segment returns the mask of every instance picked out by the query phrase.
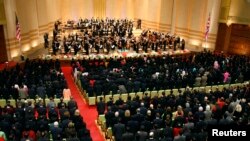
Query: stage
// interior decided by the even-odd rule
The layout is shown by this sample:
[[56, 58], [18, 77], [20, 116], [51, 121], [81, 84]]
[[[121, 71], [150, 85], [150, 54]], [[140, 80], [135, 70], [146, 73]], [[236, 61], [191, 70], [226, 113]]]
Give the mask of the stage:
[[151, 51], [147, 53], [143, 52], [137, 53], [134, 51], [127, 50], [123, 51], [117, 50], [108, 54], [98, 53], [100, 54], [92, 53], [88, 55], [84, 54], [71, 55], [73, 54], [56, 54], [58, 55], [43, 54], [38, 56], [39, 59], [48, 60], [52, 59], [53, 60], [57, 60], [55, 59], [62, 60], [70, 60], [75, 59], [73, 60], [90, 59], [100, 59], [117, 58], [130, 58], [148, 56], [148, 57], [155, 56], [161, 56], [168, 55], [172, 56], [181, 55], [186, 55], [191, 53], [190, 51], [186, 49], [184, 50], [178, 50], [174, 51], [171, 49], [167, 50], [169, 51], [162, 51], [154, 52], [156, 51]]

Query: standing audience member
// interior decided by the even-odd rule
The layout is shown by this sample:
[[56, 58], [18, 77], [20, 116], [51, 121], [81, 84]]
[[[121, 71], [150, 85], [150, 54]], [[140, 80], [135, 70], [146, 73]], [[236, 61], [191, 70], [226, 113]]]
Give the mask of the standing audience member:
[[103, 97], [100, 97], [98, 102], [97, 103], [97, 109], [98, 115], [103, 115], [105, 111], [106, 107], [106, 105], [103, 100]]
[[63, 96], [64, 100], [69, 101], [71, 96], [71, 92], [69, 88], [66, 86], [63, 90]]

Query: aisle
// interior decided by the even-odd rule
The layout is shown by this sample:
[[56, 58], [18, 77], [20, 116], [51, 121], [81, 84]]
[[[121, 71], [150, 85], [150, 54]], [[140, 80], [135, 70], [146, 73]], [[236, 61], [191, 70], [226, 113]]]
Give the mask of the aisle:
[[91, 136], [93, 140], [94, 141], [104, 141], [104, 137], [101, 134], [99, 129], [96, 125], [95, 121], [97, 118], [97, 113], [96, 108], [95, 106], [89, 107], [82, 98], [75, 83], [74, 82], [71, 73], [71, 67], [62, 67], [62, 71], [64, 74], [66, 80], [68, 84], [69, 88], [71, 91], [73, 97], [76, 101], [78, 105], [79, 111], [80, 109], [80, 114], [82, 115], [84, 120], [86, 123], [87, 127], [90, 131]]

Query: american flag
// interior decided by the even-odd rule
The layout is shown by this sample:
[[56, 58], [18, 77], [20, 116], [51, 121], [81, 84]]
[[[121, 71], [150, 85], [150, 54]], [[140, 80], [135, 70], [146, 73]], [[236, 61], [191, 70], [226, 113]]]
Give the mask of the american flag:
[[210, 12], [209, 15], [206, 25], [205, 39], [207, 41], [209, 31], [210, 27], [210, 19], [211, 21]]
[[21, 39], [21, 32], [20, 25], [16, 14], [16, 38], [19, 42]]

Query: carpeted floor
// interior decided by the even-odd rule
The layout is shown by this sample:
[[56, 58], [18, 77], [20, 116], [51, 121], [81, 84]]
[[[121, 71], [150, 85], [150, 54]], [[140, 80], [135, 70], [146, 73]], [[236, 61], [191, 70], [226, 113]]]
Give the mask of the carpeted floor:
[[82, 115], [84, 120], [86, 123], [87, 127], [90, 131], [91, 136], [93, 141], [103, 141], [105, 140], [103, 136], [100, 132], [100, 131], [95, 122], [95, 121], [97, 118], [97, 113], [96, 108], [95, 106], [89, 107], [83, 98], [82, 98], [80, 93], [75, 83], [74, 82], [73, 78], [71, 74], [71, 67], [62, 67], [62, 70], [65, 76], [65, 78], [71, 91], [73, 97], [76, 101], [78, 105], [79, 111], [80, 109], [80, 114]]

